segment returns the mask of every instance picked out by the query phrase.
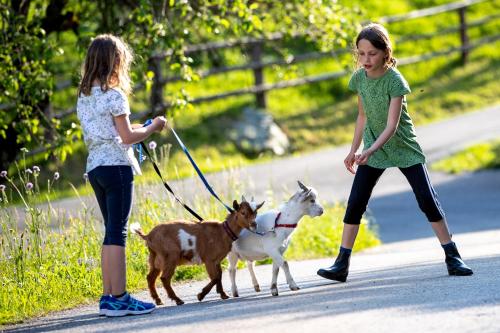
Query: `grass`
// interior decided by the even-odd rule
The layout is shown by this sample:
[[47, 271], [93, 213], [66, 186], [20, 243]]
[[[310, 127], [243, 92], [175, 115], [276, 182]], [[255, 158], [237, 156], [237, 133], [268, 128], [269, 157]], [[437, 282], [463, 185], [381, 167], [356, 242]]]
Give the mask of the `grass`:
[[[27, 175], [21, 171], [22, 179], [15, 182], [12, 176], [7, 175], [7, 188], [0, 188], [0, 291], [0, 325], [18, 322], [53, 311], [70, 308], [80, 304], [95, 304], [102, 291], [100, 267], [100, 252], [103, 235], [103, 230], [100, 213], [86, 205], [86, 200], [81, 199], [81, 207], [66, 211], [55, 211], [50, 208], [50, 202], [38, 184], [32, 188], [18, 187], [15, 183], [24, 183], [28, 180], [37, 183], [36, 178], [26, 179]], [[342, 218], [345, 208], [340, 205], [326, 207], [324, 215], [314, 219], [306, 218], [300, 223], [286, 256], [290, 260], [334, 256], [340, 244]], [[143, 230], [148, 231], [159, 222], [181, 217], [191, 218], [166, 192], [151, 193], [146, 186], [137, 186], [135, 196], [136, 203], [129, 223], [140, 222]], [[134, 291], [146, 288], [147, 261], [148, 251], [142, 240], [134, 235], [129, 235], [127, 247], [127, 290]], [[193, 202], [207, 202], [196, 209], [203, 217], [222, 219], [226, 213], [219, 203], [211, 199], [196, 197]], [[359, 250], [380, 244], [375, 232], [364, 219], [356, 247]], [[177, 269], [174, 281], [207, 278], [203, 266], [184, 266]], [[20, 196], [26, 212], [26, 228], [21, 230], [18, 226], [18, 218], [9, 205], [10, 198]], [[229, 189], [218, 194], [225, 198], [233, 198], [241, 191], [242, 183], [228, 175]], [[268, 190], [265, 209], [270, 209], [282, 200]], [[197, 193], [205, 193], [200, 184]], [[40, 208], [36, 203], [45, 203], [45, 208]]]
[[449, 157], [437, 162], [432, 165], [432, 169], [434, 170], [457, 174], [465, 172], [471, 172], [488, 169], [500, 169], [500, 140], [494, 140], [496, 141], [486, 142], [471, 146]]

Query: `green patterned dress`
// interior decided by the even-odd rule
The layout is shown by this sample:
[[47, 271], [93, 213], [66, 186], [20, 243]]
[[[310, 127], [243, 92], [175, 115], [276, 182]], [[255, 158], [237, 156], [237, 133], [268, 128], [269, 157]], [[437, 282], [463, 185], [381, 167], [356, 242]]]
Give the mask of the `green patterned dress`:
[[374, 79], [368, 78], [364, 68], [360, 68], [354, 73], [351, 78], [348, 86], [350, 90], [357, 92], [361, 98], [363, 109], [366, 115], [366, 124], [363, 133], [364, 150], [368, 149], [376, 140], [386, 127], [389, 108], [390, 100], [395, 97], [403, 96], [402, 109], [399, 123], [395, 133], [383, 146], [370, 156], [367, 164], [372, 167], [378, 168], [401, 167], [405, 168], [420, 163], [425, 163], [425, 157], [420, 146], [417, 142], [414, 126], [407, 110], [406, 94], [411, 92], [408, 84], [400, 72], [395, 68], [389, 68], [381, 77]]

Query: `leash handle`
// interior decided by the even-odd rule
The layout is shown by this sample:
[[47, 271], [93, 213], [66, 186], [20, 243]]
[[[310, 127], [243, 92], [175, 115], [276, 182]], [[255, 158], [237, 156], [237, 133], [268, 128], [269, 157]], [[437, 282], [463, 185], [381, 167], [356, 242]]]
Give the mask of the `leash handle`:
[[[142, 146], [139, 144], [134, 144], [135, 149], [139, 154], [139, 164], [141, 164], [144, 162], [145, 158], [143, 157]], [[144, 127], [148, 126], [152, 124], [152, 119], [147, 119], [145, 123], [144, 123], [142, 127]]]
[[171, 126], [170, 128], [172, 132], [176, 138], [179, 144], [188, 158], [194, 168], [207, 189], [231, 214], [234, 210], [231, 207], [225, 204], [217, 195], [206, 179], [201, 171], [190, 154], [187, 148], [182, 141], [175, 131]]

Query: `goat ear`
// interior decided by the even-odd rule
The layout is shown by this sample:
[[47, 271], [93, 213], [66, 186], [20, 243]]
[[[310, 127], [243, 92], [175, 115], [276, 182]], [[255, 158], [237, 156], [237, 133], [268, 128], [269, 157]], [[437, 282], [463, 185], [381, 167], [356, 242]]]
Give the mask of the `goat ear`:
[[239, 205], [237, 201], [235, 199], [233, 202], [233, 206], [234, 210], [238, 210], [239, 209]]
[[310, 190], [302, 183], [302, 182], [298, 180], [299, 181], [297, 181], [300, 188], [304, 191]]
[[307, 192], [303, 193], [302, 196], [302, 201], [306, 201], [310, 196], [312, 191], [311, 189], [308, 189]]
[[265, 201], [263, 201], [263, 202], [257, 205], [255, 211], [256, 211], [264, 205]]
[[254, 195], [253, 197], [252, 195], [251, 200], [250, 202], [254, 202]]

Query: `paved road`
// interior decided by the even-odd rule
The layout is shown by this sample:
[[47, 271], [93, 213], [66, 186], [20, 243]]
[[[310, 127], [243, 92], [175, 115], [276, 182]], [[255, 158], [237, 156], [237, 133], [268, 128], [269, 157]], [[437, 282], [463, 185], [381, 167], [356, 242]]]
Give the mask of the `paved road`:
[[[316, 332], [467, 332], [500, 333], [500, 287], [498, 279], [500, 275], [500, 229], [456, 235], [455, 239], [461, 246], [463, 255], [476, 273], [469, 277], [449, 277], [446, 272], [441, 251], [433, 238], [391, 243], [353, 256], [351, 263], [351, 273], [347, 283], [331, 283], [316, 276], [316, 269], [331, 264], [330, 260], [315, 260], [290, 263], [290, 269], [302, 290], [291, 292], [286, 287], [281, 273], [279, 280], [280, 296], [273, 298], [268, 290], [271, 274], [269, 266], [257, 266], [256, 273], [263, 289], [259, 294], [254, 292], [246, 270], [238, 271], [237, 278], [241, 297], [224, 301], [220, 300], [214, 292], [210, 293], [204, 302], [200, 303], [195, 298], [205, 281], [175, 286], [178, 295], [186, 301], [185, 305], [179, 307], [168, 302], [150, 315], [119, 318], [101, 318], [96, 315], [96, 306], [87, 306], [53, 315], [25, 324], [7, 328], [6, 332], [197, 332], [289, 332], [293, 333]], [[227, 272], [223, 282], [227, 290], [229, 285]], [[165, 294], [162, 289], [159, 296], [166, 300]], [[141, 293], [139, 297], [148, 298], [147, 293]]]
[[[288, 291], [280, 274], [280, 297], [272, 297], [267, 290], [271, 274], [269, 265], [257, 267], [257, 273], [264, 291], [258, 294], [253, 291], [246, 271], [237, 272], [241, 298], [221, 301], [212, 292], [202, 304], [196, 301], [195, 296], [205, 282], [196, 282], [177, 286], [178, 293], [188, 303], [180, 308], [169, 304], [160, 308], [151, 315], [116, 319], [97, 318], [95, 305], [83, 307], [45, 317], [25, 324], [6, 328], [7, 332], [35, 331], [107, 332], [111, 331], [194, 332], [213, 332], [225, 330], [229, 332], [377, 332], [398, 331], [427, 332], [500, 332], [500, 213], [500, 172], [488, 171], [458, 176], [431, 173], [431, 177], [440, 196], [462, 255], [475, 271], [472, 277], [449, 277], [446, 273], [442, 252], [422, 214], [418, 209], [410, 189], [397, 170], [391, 170], [384, 175], [375, 191], [370, 210], [377, 222], [384, 245], [353, 256], [348, 284], [331, 283], [316, 276], [316, 269], [331, 264], [331, 259], [291, 262], [291, 270], [302, 289], [297, 292]], [[281, 159], [272, 163], [252, 166], [238, 173], [237, 177], [248, 176], [251, 180], [242, 188], [261, 197], [270, 186], [275, 193], [283, 193], [294, 187], [297, 176], [318, 189], [322, 199], [328, 201], [346, 199], [352, 179], [343, 169], [342, 163], [347, 147], [318, 151], [305, 157]], [[429, 160], [434, 160], [462, 147], [468, 143], [500, 136], [500, 106], [417, 129]], [[220, 188], [224, 185], [223, 174], [210, 175], [210, 180]], [[188, 193], [194, 186], [189, 180], [177, 185]], [[229, 289], [228, 276], [224, 274], [224, 288]], [[148, 295], [144, 292], [138, 296], [147, 299]]]

